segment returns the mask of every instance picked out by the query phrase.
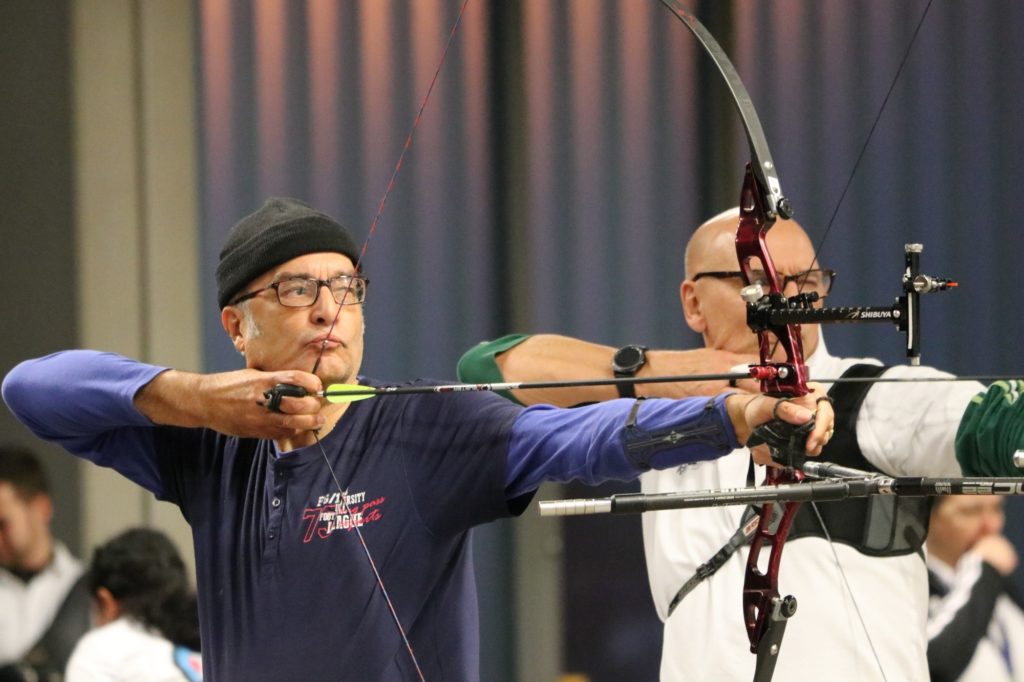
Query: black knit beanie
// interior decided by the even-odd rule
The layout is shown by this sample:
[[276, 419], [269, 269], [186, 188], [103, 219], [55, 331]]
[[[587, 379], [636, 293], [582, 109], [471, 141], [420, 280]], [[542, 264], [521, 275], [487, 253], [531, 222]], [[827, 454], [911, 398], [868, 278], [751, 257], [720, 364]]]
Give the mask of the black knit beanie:
[[302, 255], [320, 252], [337, 252], [349, 257], [355, 265], [358, 259], [358, 251], [350, 234], [335, 220], [300, 201], [288, 198], [270, 198], [260, 209], [244, 218], [233, 227], [221, 252], [216, 274], [219, 307], [224, 308], [252, 281], [275, 266]]

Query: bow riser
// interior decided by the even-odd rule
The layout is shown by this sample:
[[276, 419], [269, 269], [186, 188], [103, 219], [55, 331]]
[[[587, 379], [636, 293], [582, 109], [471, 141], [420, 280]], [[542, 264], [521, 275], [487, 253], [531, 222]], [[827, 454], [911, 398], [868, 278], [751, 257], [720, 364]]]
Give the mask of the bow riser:
[[[782, 551], [792, 523], [799, 509], [799, 503], [789, 502], [784, 505], [781, 517], [776, 523], [770, 503], [762, 507], [756, 533], [752, 540], [747, 560], [742, 598], [744, 624], [752, 652], [758, 656], [754, 682], [771, 679], [788, 617], [794, 613], [796, 603], [793, 597], [781, 598], [778, 589], [778, 577]], [[772, 187], [766, 186], [755, 171], [761, 164], [756, 154], [746, 168], [740, 195], [739, 221], [735, 241], [737, 256], [745, 287], [754, 284], [754, 268], [763, 271], [769, 289], [757, 298], [767, 295], [771, 301], [784, 301], [784, 295], [776, 267], [768, 249], [766, 238], [776, 219], [774, 196], [781, 196], [777, 180]], [[760, 392], [773, 396], [790, 397], [805, 395], [809, 392], [800, 329], [798, 324], [771, 324], [754, 330], [758, 337], [760, 381]], [[768, 468], [765, 481], [766, 485], [798, 483], [804, 476], [792, 468], [780, 469]], [[771, 545], [766, 571], [760, 569], [760, 553], [766, 542]], [[784, 350], [785, 362], [773, 361], [776, 343]], [[761, 139], [767, 156], [767, 144]]]
[[[745, 286], [754, 283], [753, 272], [755, 268], [763, 271], [770, 289], [768, 295], [782, 297], [783, 293], [775, 265], [767, 247], [766, 236], [776, 221], [766, 204], [766, 197], [770, 196], [768, 188], [762, 186], [749, 163], [747, 167], [741, 191], [739, 223], [735, 241], [738, 260]], [[807, 394], [807, 369], [805, 365], [800, 326], [795, 324], [771, 324], [765, 329], [757, 330], [761, 368], [774, 368], [773, 377], [761, 379], [761, 392], [769, 395], [793, 397]], [[785, 353], [785, 363], [772, 362], [773, 347], [777, 341]]]
[[779, 595], [777, 587], [777, 577], [782, 555], [783, 542], [778, 542], [777, 550], [770, 553], [767, 570], [763, 572], [757, 564], [757, 558], [763, 545], [767, 542], [775, 546], [777, 538], [786, 538], [799, 507], [800, 502], [786, 502], [784, 506], [784, 510], [776, 528], [772, 531], [772, 504], [767, 504], [762, 509], [758, 529], [751, 542], [747, 573], [742, 596], [745, 626], [751, 646], [751, 653], [758, 653], [759, 646], [768, 630], [772, 603]]

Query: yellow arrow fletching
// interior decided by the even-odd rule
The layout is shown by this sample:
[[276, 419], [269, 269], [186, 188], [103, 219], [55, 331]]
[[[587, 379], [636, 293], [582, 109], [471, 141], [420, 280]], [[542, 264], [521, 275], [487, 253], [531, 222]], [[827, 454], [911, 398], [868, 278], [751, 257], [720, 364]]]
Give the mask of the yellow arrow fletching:
[[327, 387], [323, 394], [329, 403], [345, 403], [358, 401], [374, 397], [376, 393], [375, 389], [363, 385], [343, 384], [332, 384]]

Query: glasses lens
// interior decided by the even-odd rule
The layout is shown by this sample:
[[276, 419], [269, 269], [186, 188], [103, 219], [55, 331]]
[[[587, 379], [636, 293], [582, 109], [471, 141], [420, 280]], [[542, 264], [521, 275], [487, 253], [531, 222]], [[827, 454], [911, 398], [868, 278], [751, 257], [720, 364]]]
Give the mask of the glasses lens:
[[759, 269], [753, 269], [750, 273], [751, 285], [758, 284], [762, 286], [767, 291], [769, 284], [768, 278], [765, 272]]
[[279, 301], [282, 305], [292, 307], [301, 307], [311, 305], [317, 296], [318, 287], [316, 279], [291, 278], [278, 282], [276, 288]]
[[331, 290], [336, 302], [347, 304], [360, 304], [364, 302], [366, 294], [366, 281], [360, 277], [343, 276], [332, 279], [330, 283]]
[[828, 294], [831, 287], [831, 273], [826, 270], [818, 269], [804, 272], [786, 279], [791, 279], [795, 281], [802, 292], [816, 292], [822, 297]]

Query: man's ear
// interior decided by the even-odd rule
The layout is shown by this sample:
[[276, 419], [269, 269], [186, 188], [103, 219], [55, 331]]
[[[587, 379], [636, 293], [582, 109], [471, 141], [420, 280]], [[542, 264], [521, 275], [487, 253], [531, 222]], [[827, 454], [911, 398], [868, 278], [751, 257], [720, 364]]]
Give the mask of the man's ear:
[[115, 620], [120, 616], [121, 610], [119, 604], [116, 599], [106, 587], [99, 587], [93, 595], [96, 608], [96, 615], [97, 625], [105, 625]]
[[702, 335], [706, 330], [707, 324], [702, 311], [702, 305], [696, 290], [695, 283], [690, 280], [684, 280], [680, 286], [680, 298], [684, 317], [688, 326], [695, 332]]
[[241, 330], [242, 330], [243, 317], [244, 313], [235, 306], [228, 306], [222, 309], [221, 316], [222, 325], [231, 340], [232, 343], [238, 352], [244, 355], [245, 347], [245, 340]]
[[44, 521], [47, 526], [51, 523], [53, 515], [53, 501], [49, 494], [42, 493], [38, 493], [31, 498], [29, 502], [31, 507], [39, 517]]

